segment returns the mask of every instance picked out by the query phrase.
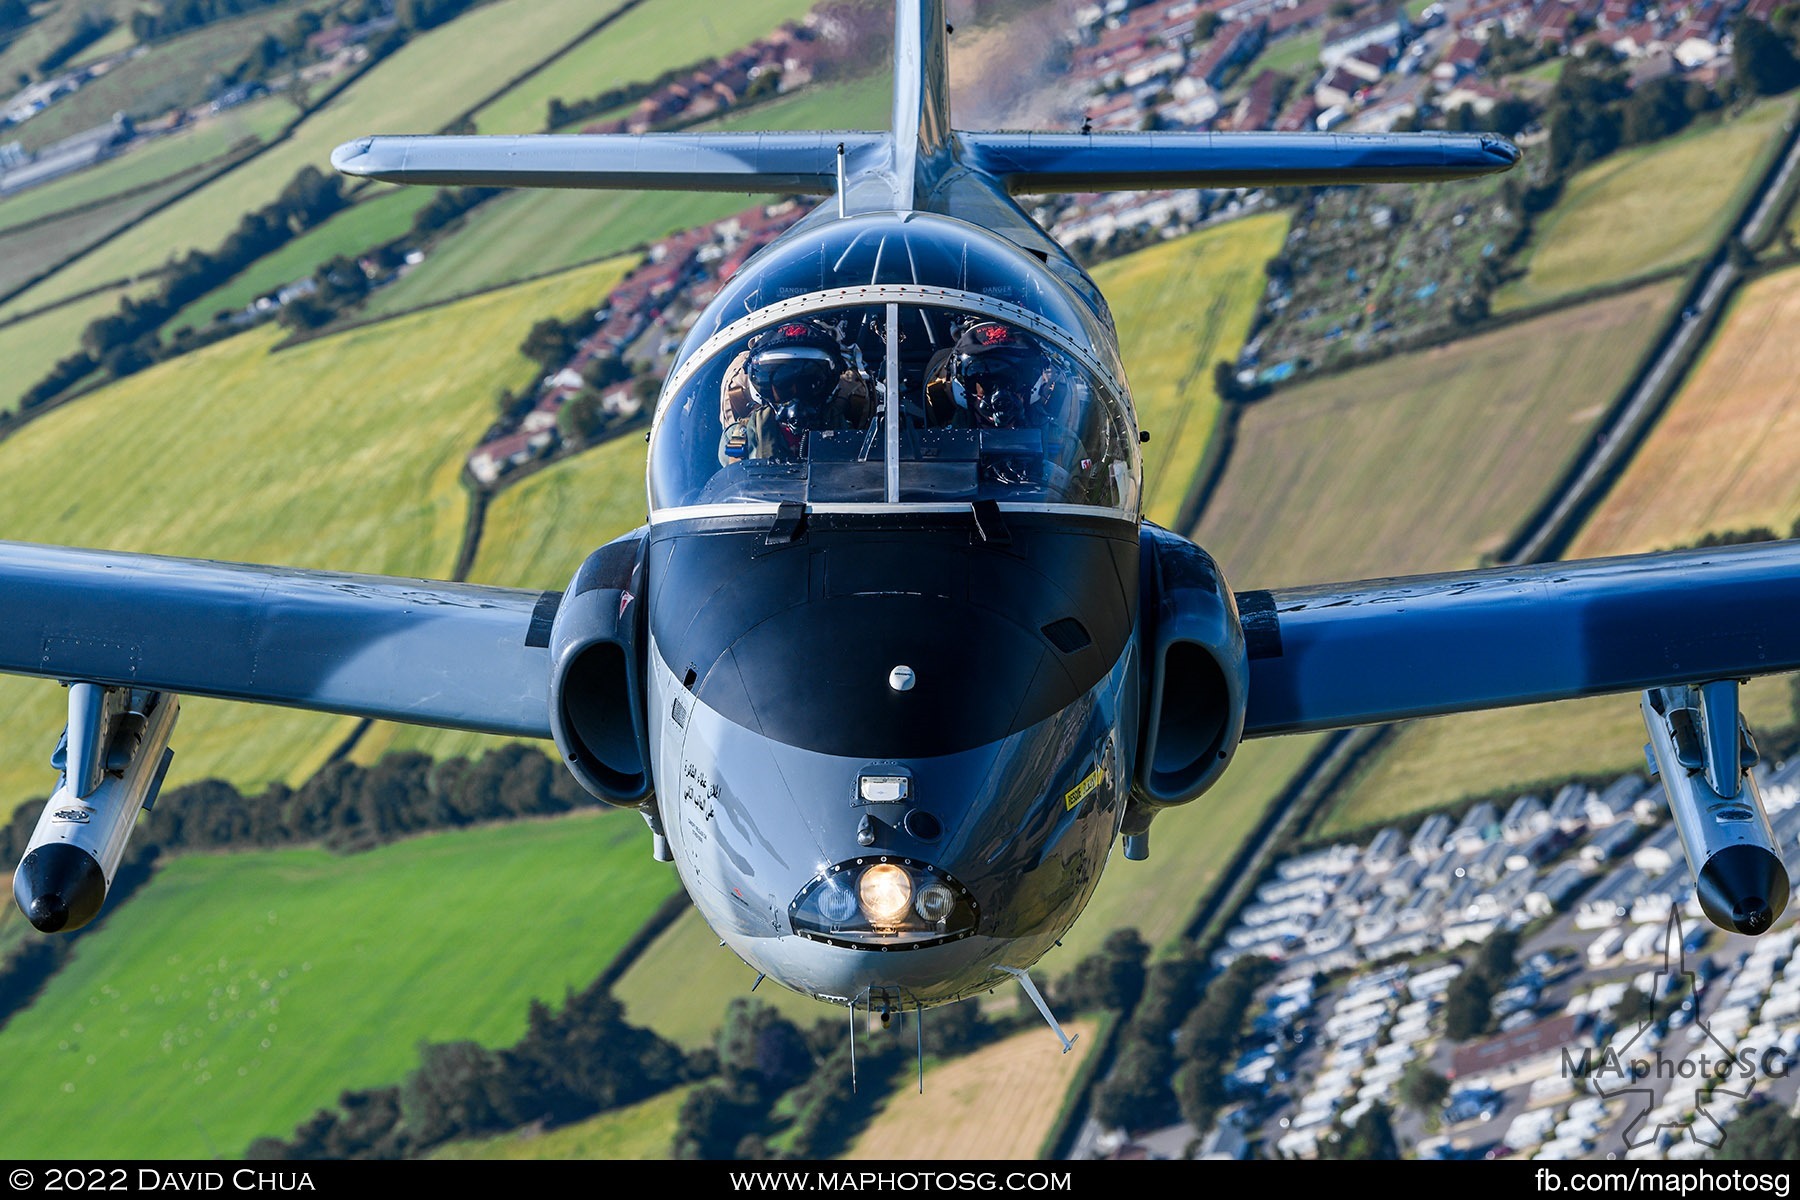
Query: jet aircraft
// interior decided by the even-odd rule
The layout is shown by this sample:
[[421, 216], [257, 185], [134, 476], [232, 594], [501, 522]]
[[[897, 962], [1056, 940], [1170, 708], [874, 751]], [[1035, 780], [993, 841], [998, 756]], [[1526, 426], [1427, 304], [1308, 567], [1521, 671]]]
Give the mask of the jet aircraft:
[[820, 198], [816, 209], [725, 281], [675, 354], [649, 433], [647, 523], [595, 550], [562, 591], [511, 589], [12, 543], [0, 544], [0, 670], [62, 682], [69, 692], [58, 787], [14, 876], [16, 902], [39, 930], [76, 929], [98, 912], [128, 836], [166, 771], [181, 696], [194, 694], [547, 740], [592, 795], [643, 814], [654, 856], [671, 863], [711, 928], [760, 975], [821, 1000], [882, 1015], [952, 1002], [1017, 978], [1040, 1004], [1026, 972], [1077, 920], [1114, 848], [1143, 861], [1157, 813], [1202, 798], [1246, 739], [1608, 693], [1640, 693], [1647, 734], [1708, 915], [1727, 929], [1765, 931], [1785, 907], [1789, 881], [1750, 773], [1756, 752], [1737, 712], [1738, 681], [1800, 666], [1800, 542], [1271, 590], [1234, 591], [1206, 550], [1142, 516], [1140, 439], [1112, 317], [1093, 280], [1013, 199], [1046, 192], [1463, 179], [1510, 168], [1519, 151], [1489, 135], [960, 132], [951, 123], [942, 0], [899, 0], [891, 130], [842, 133], [365, 137], [333, 153], [340, 172], [406, 184], [791, 192]]

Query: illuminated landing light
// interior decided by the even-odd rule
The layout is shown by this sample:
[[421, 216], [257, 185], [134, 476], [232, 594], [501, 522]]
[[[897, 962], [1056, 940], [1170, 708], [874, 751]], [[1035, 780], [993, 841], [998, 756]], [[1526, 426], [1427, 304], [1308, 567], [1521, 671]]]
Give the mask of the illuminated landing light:
[[979, 905], [966, 887], [936, 867], [909, 857], [867, 856], [842, 861], [817, 873], [791, 901], [788, 909], [793, 931], [803, 938], [851, 949], [906, 952], [974, 936], [980, 918]]
[[870, 920], [878, 926], [897, 924], [907, 913], [912, 897], [912, 883], [909, 874], [901, 867], [892, 863], [881, 863], [870, 867], [863, 873], [858, 888], [863, 907]]

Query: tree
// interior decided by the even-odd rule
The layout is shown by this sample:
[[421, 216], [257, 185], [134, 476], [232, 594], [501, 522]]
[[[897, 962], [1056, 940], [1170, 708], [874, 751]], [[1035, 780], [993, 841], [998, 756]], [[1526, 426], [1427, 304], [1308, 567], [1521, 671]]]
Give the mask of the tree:
[[750, 1126], [755, 1114], [749, 1106], [732, 1097], [721, 1084], [708, 1084], [691, 1090], [679, 1110], [673, 1145], [674, 1158], [686, 1160], [731, 1159], [744, 1137], [755, 1132]]
[[509, 1128], [518, 1121], [507, 1105], [503, 1083], [504, 1067], [501, 1056], [470, 1040], [421, 1046], [421, 1065], [408, 1076], [400, 1091], [400, 1113], [407, 1134], [414, 1148], [428, 1147], [450, 1139]]
[[973, 998], [931, 1009], [931, 1018], [927, 1024], [925, 1033], [930, 1047], [935, 1054], [948, 1056], [966, 1053], [984, 1044], [992, 1034], [992, 1026], [987, 1022], [980, 1003]]
[[1763, 22], [1747, 17], [1740, 17], [1732, 26], [1737, 80], [1752, 95], [1775, 95], [1790, 89], [1800, 82], [1800, 64], [1787, 41]]
[[595, 356], [582, 369], [583, 378], [593, 387], [601, 389], [629, 380], [633, 375], [629, 366], [616, 352]]
[[599, 394], [591, 389], [584, 389], [564, 403], [557, 417], [559, 431], [565, 441], [578, 444], [593, 438], [604, 429], [609, 416], [603, 408]]
[[729, 1088], [745, 1090], [770, 1101], [806, 1078], [816, 1066], [801, 1030], [772, 1007], [759, 1000], [743, 996], [732, 998], [719, 1034], [718, 1046], [719, 1070]]
[[557, 319], [549, 316], [535, 323], [520, 346], [521, 353], [548, 373], [560, 369], [574, 354], [577, 342], [570, 329]]
[[1491, 1015], [1492, 990], [1485, 976], [1477, 970], [1466, 970], [1451, 983], [1446, 998], [1446, 1034], [1454, 1041], [1465, 1041], [1480, 1035], [1486, 1031]]
[[1359, 1118], [1355, 1125], [1321, 1145], [1321, 1158], [1357, 1161], [1382, 1160], [1398, 1160], [1401, 1156], [1388, 1111], [1385, 1106], [1377, 1103]]
[[1169, 1123], [1180, 1112], [1170, 1083], [1166, 1048], [1132, 1038], [1122, 1049], [1109, 1075], [1097, 1090], [1094, 1101], [1094, 1116], [1102, 1125], [1115, 1129], [1134, 1130], [1158, 1127]]
[[1450, 1094], [1450, 1082], [1446, 1077], [1432, 1069], [1425, 1060], [1417, 1060], [1407, 1066], [1401, 1080], [1400, 1091], [1401, 1098], [1408, 1108], [1419, 1114], [1428, 1116], [1437, 1112]]
[[1058, 989], [1059, 998], [1075, 1009], [1084, 1011], [1105, 1010], [1128, 1012], [1136, 1003], [1144, 988], [1149, 947], [1133, 927], [1110, 933], [1100, 950], [1082, 960]]

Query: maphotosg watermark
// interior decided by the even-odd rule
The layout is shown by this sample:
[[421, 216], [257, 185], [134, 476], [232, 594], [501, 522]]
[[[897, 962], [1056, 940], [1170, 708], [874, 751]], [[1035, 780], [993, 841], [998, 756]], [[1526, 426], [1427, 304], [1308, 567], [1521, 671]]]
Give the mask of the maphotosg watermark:
[[[1785, 1078], [1796, 1065], [1780, 1046], [1760, 1046], [1745, 1042], [1730, 1046], [1699, 1013], [1700, 993], [1694, 973], [1687, 969], [1679, 909], [1670, 911], [1662, 964], [1636, 1016], [1635, 1027], [1623, 1026], [1605, 1046], [1566, 1047], [1561, 1053], [1561, 1072], [1566, 1079], [1583, 1082], [1601, 1098], [1624, 1101], [1629, 1117], [1620, 1134], [1629, 1149], [1662, 1140], [1669, 1144], [1684, 1137], [1716, 1150], [1725, 1140], [1724, 1128], [1711, 1109], [1745, 1105], [1761, 1080]], [[1663, 1039], [1664, 1026], [1657, 1020], [1657, 1001], [1686, 995], [1680, 1010], [1691, 1014], [1686, 1048], [1678, 1051]]]
[[1634, 1169], [1624, 1170], [1560, 1172], [1548, 1168], [1538, 1168], [1534, 1175], [1538, 1192], [1656, 1192], [1685, 1196], [1715, 1192], [1769, 1193], [1784, 1198], [1790, 1194], [1790, 1175], [1785, 1172], [1742, 1170], [1721, 1171]]

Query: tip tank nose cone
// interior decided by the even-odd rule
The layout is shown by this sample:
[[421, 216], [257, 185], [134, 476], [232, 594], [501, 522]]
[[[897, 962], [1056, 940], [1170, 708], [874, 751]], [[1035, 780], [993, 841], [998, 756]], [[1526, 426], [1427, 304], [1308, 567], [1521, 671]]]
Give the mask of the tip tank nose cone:
[[1780, 858], [1762, 846], [1738, 845], [1725, 848], [1708, 859], [1697, 879], [1697, 891], [1703, 910], [1714, 923], [1725, 929], [1751, 935], [1763, 934], [1783, 914], [1789, 898], [1790, 883], [1786, 869]]
[[16, 904], [34, 927], [46, 933], [74, 930], [86, 924], [97, 914], [105, 900], [107, 884], [99, 863], [83, 849], [66, 843], [50, 843], [33, 850], [22, 860], [14, 876], [14, 891]]
[[60, 931], [67, 922], [69, 911], [67, 903], [58, 895], [38, 896], [30, 904], [25, 914], [32, 925], [41, 932], [52, 933]]

